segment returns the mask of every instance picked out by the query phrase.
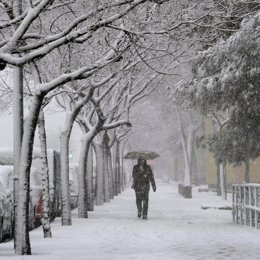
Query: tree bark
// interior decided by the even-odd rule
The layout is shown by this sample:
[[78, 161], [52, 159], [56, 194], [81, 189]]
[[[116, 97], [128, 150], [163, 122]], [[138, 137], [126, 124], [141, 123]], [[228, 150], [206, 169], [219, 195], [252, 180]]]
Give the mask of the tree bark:
[[196, 130], [192, 129], [189, 131], [188, 142], [188, 151], [189, 167], [190, 167], [189, 172], [189, 180], [190, 184], [187, 186], [192, 186], [193, 170], [193, 166], [195, 158], [195, 153], [194, 155], [195, 149], [194, 150], [195, 135], [195, 131]]
[[127, 142], [126, 140], [123, 144], [121, 151], [121, 165], [122, 181], [121, 183], [122, 191], [124, 191], [127, 185], [127, 181], [125, 169], [124, 164], [124, 153], [125, 147], [127, 143]]
[[220, 165], [221, 164], [217, 163], [217, 188], [216, 186], [217, 190], [217, 196], [221, 196], [221, 191], [220, 186], [221, 188], [220, 181]]
[[181, 137], [183, 149], [184, 155], [185, 168], [184, 183], [185, 186], [190, 186], [192, 185], [191, 180], [191, 167], [190, 163], [189, 152], [188, 148], [187, 139], [184, 131], [184, 127], [181, 118], [181, 113], [179, 110], [178, 115], [179, 123], [180, 127]]
[[13, 96], [13, 136], [14, 136], [13, 140], [13, 144], [14, 150], [13, 148], [14, 158], [14, 187], [13, 191], [14, 203], [14, 227], [15, 225], [14, 232], [14, 248], [16, 248], [16, 235], [17, 227], [16, 229], [17, 221], [17, 208], [18, 194], [19, 186], [18, 181], [19, 175], [20, 161], [21, 151], [23, 132], [23, 117], [24, 119], [23, 112], [23, 69], [20, 67], [14, 67]]
[[121, 184], [120, 163], [120, 144], [119, 140], [116, 139], [115, 146], [116, 144], [115, 151], [115, 183], [116, 191], [115, 195], [117, 195], [121, 193], [120, 182]]
[[43, 213], [41, 221], [42, 221], [43, 232], [44, 234], [44, 238], [50, 238], [52, 237], [50, 221], [50, 212], [49, 203], [50, 199], [49, 192], [49, 172], [47, 154], [46, 134], [45, 127], [45, 120], [43, 110], [42, 108], [39, 114], [38, 124], [41, 152], [42, 170], [42, 175], [43, 203]]
[[88, 211], [93, 211], [94, 209], [94, 198], [93, 193], [94, 195], [93, 178], [93, 154], [92, 145], [90, 145], [88, 153], [87, 162], [87, 207]]
[[81, 149], [79, 163], [79, 177], [78, 182], [79, 180], [78, 208], [78, 216], [82, 218], [87, 218], [88, 216], [87, 211], [89, 210], [93, 211], [94, 207], [93, 188], [93, 159], [92, 142], [94, 138], [98, 132], [100, 124], [96, 124], [92, 129], [86, 129], [83, 125], [82, 127], [84, 134], [82, 138], [81, 145]]
[[87, 208], [87, 201], [88, 203], [87, 196], [87, 170], [88, 160], [87, 162], [90, 143], [91, 141], [87, 134], [84, 134], [81, 141], [81, 148], [79, 160], [79, 172], [78, 181], [79, 181], [78, 185], [79, 189], [78, 196], [78, 217], [81, 218], [86, 218], [88, 217]]
[[111, 149], [109, 149], [108, 152], [108, 168], [110, 179], [109, 185], [110, 193], [110, 199], [113, 199], [114, 197], [114, 193], [115, 193], [114, 191], [115, 187], [114, 182], [115, 178], [113, 168], [112, 162], [112, 158]]
[[69, 143], [73, 124], [81, 109], [90, 99], [93, 95], [94, 91], [94, 88], [90, 88], [87, 94], [78, 102], [74, 106], [71, 111], [67, 111], [65, 123], [60, 135], [60, 143], [61, 165], [61, 175], [62, 207], [62, 225], [72, 225], [71, 214], [70, 202], [69, 181]]
[[96, 162], [96, 205], [103, 205], [104, 203], [104, 183], [103, 166], [104, 154], [103, 143], [97, 142], [93, 142], [94, 150], [95, 148]]
[[103, 161], [103, 166], [104, 184], [104, 202], [109, 202], [110, 200], [110, 193], [109, 184], [111, 177], [110, 179], [109, 172], [108, 163], [109, 149], [110, 151], [109, 144], [109, 138], [106, 131], [105, 130], [103, 141], [103, 145], [104, 153], [103, 151], [104, 156]]
[[199, 186], [200, 184], [200, 177], [198, 172], [197, 163], [196, 153], [195, 146], [195, 135], [194, 133], [192, 148], [192, 169], [193, 181], [196, 186]]
[[62, 225], [70, 225], [72, 224], [71, 215], [70, 198], [69, 185], [69, 149], [70, 131], [66, 129], [65, 129], [61, 132], [60, 137], [60, 148], [61, 168], [61, 195], [62, 213], [61, 217], [62, 221]]
[[94, 202], [93, 171], [93, 156], [92, 143], [93, 139], [98, 132], [98, 124], [91, 129], [92, 130], [88, 129], [88, 130], [81, 126], [83, 130], [84, 134], [82, 138], [81, 146], [81, 150], [79, 164], [79, 177], [78, 182], [79, 180], [78, 208], [78, 216], [84, 218], [88, 217], [87, 215], [87, 211], [94, 211]]
[[37, 126], [38, 118], [42, 103], [44, 95], [43, 93], [39, 93], [34, 95], [29, 113], [26, 119], [22, 143], [21, 158], [20, 164], [19, 181], [19, 192], [17, 210], [17, 216], [19, 220], [17, 223], [16, 238], [16, 246], [15, 250], [16, 254], [21, 255], [31, 255], [31, 250], [29, 234], [29, 211], [30, 189], [30, 171], [32, 160], [33, 147], [36, 127]]
[[220, 163], [219, 168], [220, 166], [220, 183], [221, 197], [223, 200], [227, 200], [226, 186], [225, 179], [226, 179], [225, 176], [226, 172], [225, 171], [225, 165], [224, 163]]

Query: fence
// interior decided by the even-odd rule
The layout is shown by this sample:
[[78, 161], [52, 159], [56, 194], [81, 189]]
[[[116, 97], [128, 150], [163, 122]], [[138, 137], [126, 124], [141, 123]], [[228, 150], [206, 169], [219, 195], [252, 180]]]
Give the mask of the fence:
[[237, 184], [232, 186], [232, 204], [233, 222], [239, 224], [248, 226], [258, 228], [260, 227], [260, 184], [255, 184], [251, 183], [253, 184], [243, 184], [237, 185]]

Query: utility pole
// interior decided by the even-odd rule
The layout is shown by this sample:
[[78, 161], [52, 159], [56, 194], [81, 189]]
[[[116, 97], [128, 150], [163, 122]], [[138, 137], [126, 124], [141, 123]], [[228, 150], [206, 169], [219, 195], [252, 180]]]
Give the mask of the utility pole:
[[[20, 161], [22, 141], [23, 131], [23, 70], [22, 66], [16, 66], [13, 71], [13, 141], [14, 175], [13, 179], [14, 181], [14, 195], [13, 193], [14, 199], [14, 248], [16, 248], [16, 238], [15, 238], [17, 230], [17, 207], [18, 195], [19, 183], [18, 185], [19, 179], [19, 173]], [[16, 0], [14, 7], [14, 12], [16, 16], [21, 15], [22, 13], [22, 0]], [[19, 45], [19, 43], [16, 44]]]

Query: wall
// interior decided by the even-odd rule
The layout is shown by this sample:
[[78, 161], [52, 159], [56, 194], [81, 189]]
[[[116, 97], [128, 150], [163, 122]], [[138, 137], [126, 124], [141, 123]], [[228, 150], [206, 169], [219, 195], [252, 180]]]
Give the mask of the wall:
[[[234, 184], [240, 184], [244, 182], [244, 177], [245, 167], [243, 163], [239, 166], [227, 165], [226, 170], [226, 175], [227, 189], [230, 190], [233, 183]], [[206, 149], [205, 164], [207, 179], [207, 183], [209, 187], [209, 188], [216, 189], [217, 187], [217, 167], [212, 153], [207, 150]], [[250, 162], [250, 182], [253, 183], [260, 183], [260, 157], [256, 158], [258, 159], [252, 160]], [[209, 119], [205, 119], [205, 131], [206, 135], [212, 133], [213, 129], [211, 123]]]

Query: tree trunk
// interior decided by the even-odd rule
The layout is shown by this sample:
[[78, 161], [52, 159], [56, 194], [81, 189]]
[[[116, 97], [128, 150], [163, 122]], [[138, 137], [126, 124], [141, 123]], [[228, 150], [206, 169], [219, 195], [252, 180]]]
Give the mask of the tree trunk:
[[250, 171], [250, 164], [249, 159], [246, 159], [245, 162], [245, 182], [248, 183], [250, 182], [250, 173], [249, 175]]
[[103, 166], [104, 184], [104, 202], [109, 202], [110, 200], [109, 184], [110, 180], [108, 165], [108, 160], [109, 148], [110, 150], [108, 142], [109, 140], [107, 133], [105, 131], [103, 142], [103, 146], [104, 150], [103, 155], [104, 155], [103, 160]]
[[103, 205], [104, 203], [104, 180], [103, 169], [104, 151], [102, 144], [102, 143], [97, 142], [93, 142], [94, 147], [96, 156], [96, 205]]
[[88, 217], [87, 212], [89, 210], [93, 211], [94, 207], [93, 188], [93, 153], [91, 144], [94, 138], [98, 131], [97, 129], [98, 125], [92, 129], [87, 132], [83, 127], [83, 132], [85, 132], [82, 138], [81, 146], [81, 150], [79, 164], [79, 176], [78, 180], [79, 182], [78, 187], [79, 185], [78, 204], [78, 213], [79, 217], [86, 218]]
[[88, 211], [93, 211], [94, 209], [94, 198], [93, 193], [94, 195], [93, 178], [93, 153], [92, 146], [90, 145], [88, 153], [87, 162], [87, 206]]
[[108, 168], [110, 179], [109, 185], [110, 193], [110, 199], [113, 199], [114, 197], [114, 188], [115, 190], [114, 180], [115, 178], [113, 169], [112, 160], [111, 150], [109, 148], [108, 153]]
[[217, 196], [221, 196], [221, 189], [220, 186], [221, 188], [220, 181], [220, 165], [221, 164], [217, 163], [217, 188], [216, 186], [217, 190]]
[[115, 152], [115, 180], [116, 192], [115, 196], [116, 195], [120, 194], [121, 191], [120, 186], [121, 181], [120, 170], [120, 144], [119, 140], [116, 139], [115, 145], [116, 143]]
[[124, 191], [126, 187], [127, 183], [126, 172], [125, 173], [124, 160], [124, 153], [125, 147], [127, 142], [125, 141], [122, 147], [121, 152], [121, 168], [122, 178], [121, 185], [122, 191]]
[[61, 196], [62, 212], [61, 217], [62, 221], [62, 225], [70, 225], [72, 224], [71, 217], [70, 196], [69, 187], [69, 144], [70, 134], [67, 130], [63, 130], [60, 135], [60, 148], [61, 168]]
[[180, 127], [181, 137], [183, 149], [184, 155], [185, 169], [184, 182], [184, 186], [190, 186], [192, 185], [191, 180], [191, 168], [189, 154], [187, 142], [187, 139], [184, 130], [183, 124], [181, 118], [181, 113], [179, 110], [178, 115], [179, 123]]
[[21, 255], [31, 255], [31, 250], [29, 234], [29, 212], [30, 190], [30, 171], [32, 160], [33, 147], [35, 134], [35, 130], [37, 125], [39, 113], [40, 111], [44, 94], [40, 93], [38, 95], [34, 95], [29, 113], [26, 119], [25, 124], [22, 145], [20, 165], [19, 180], [19, 192], [17, 210], [17, 216], [19, 221], [17, 222], [16, 239], [16, 246], [15, 250], [16, 254]]
[[87, 208], [87, 168], [88, 161], [87, 163], [89, 149], [91, 140], [90, 140], [88, 135], [84, 134], [81, 141], [81, 150], [79, 160], [79, 168], [78, 185], [79, 189], [78, 194], [78, 217], [81, 218], [86, 218], [88, 217]]
[[191, 162], [192, 170], [193, 181], [196, 186], [199, 186], [200, 184], [200, 178], [197, 167], [196, 148], [195, 150], [195, 132], [194, 134], [192, 146], [192, 158]]
[[194, 147], [195, 143], [194, 145], [195, 139], [195, 132], [192, 128], [189, 132], [188, 141], [188, 151], [189, 167], [190, 167], [189, 174], [190, 174], [189, 178], [190, 184], [189, 186], [192, 186], [193, 170], [193, 166], [195, 158], [195, 151]]
[[42, 181], [43, 195], [42, 193], [43, 199], [43, 213], [41, 221], [42, 221], [43, 232], [44, 234], [44, 238], [50, 238], [52, 237], [50, 221], [50, 214], [49, 203], [50, 199], [49, 194], [49, 172], [47, 154], [46, 136], [45, 125], [45, 120], [44, 116], [43, 109], [41, 109], [38, 122], [39, 135], [41, 150], [42, 171]]
[[[13, 133], [14, 139], [13, 137], [14, 169], [14, 187], [13, 192], [14, 192], [13, 196], [14, 200], [14, 227], [15, 225], [14, 231], [16, 231], [17, 219], [17, 206], [18, 196], [19, 184], [18, 184], [20, 161], [21, 151], [23, 132], [23, 80], [23, 69], [19, 67], [14, 67], [13, 96]], [[16, 232], [14, 232], [14, 248], [16, 248]]]
[[221, 163], [220, 164], [220, 185], [221, 193], [221, 197], [223, 200], [227, 200], [226, 186], [225, 179], [226, 179], [225, 176], [226, 172], [225, 171], [225, 164]]
[[71, 112], [67, 111], [65, 123], [64, 127], [60, 135], [60, 143], [61, 165], [61, 176], [62, 208], [62, 225], [71, 225], [71, 212], [70, 203], [69, 180], [69, 143], [73, 124], [81, 109], [89, 100], [93, 94], [95, 88], [90, 88], [89, 92], [84, 97], [81, 101], [77, 102]]

